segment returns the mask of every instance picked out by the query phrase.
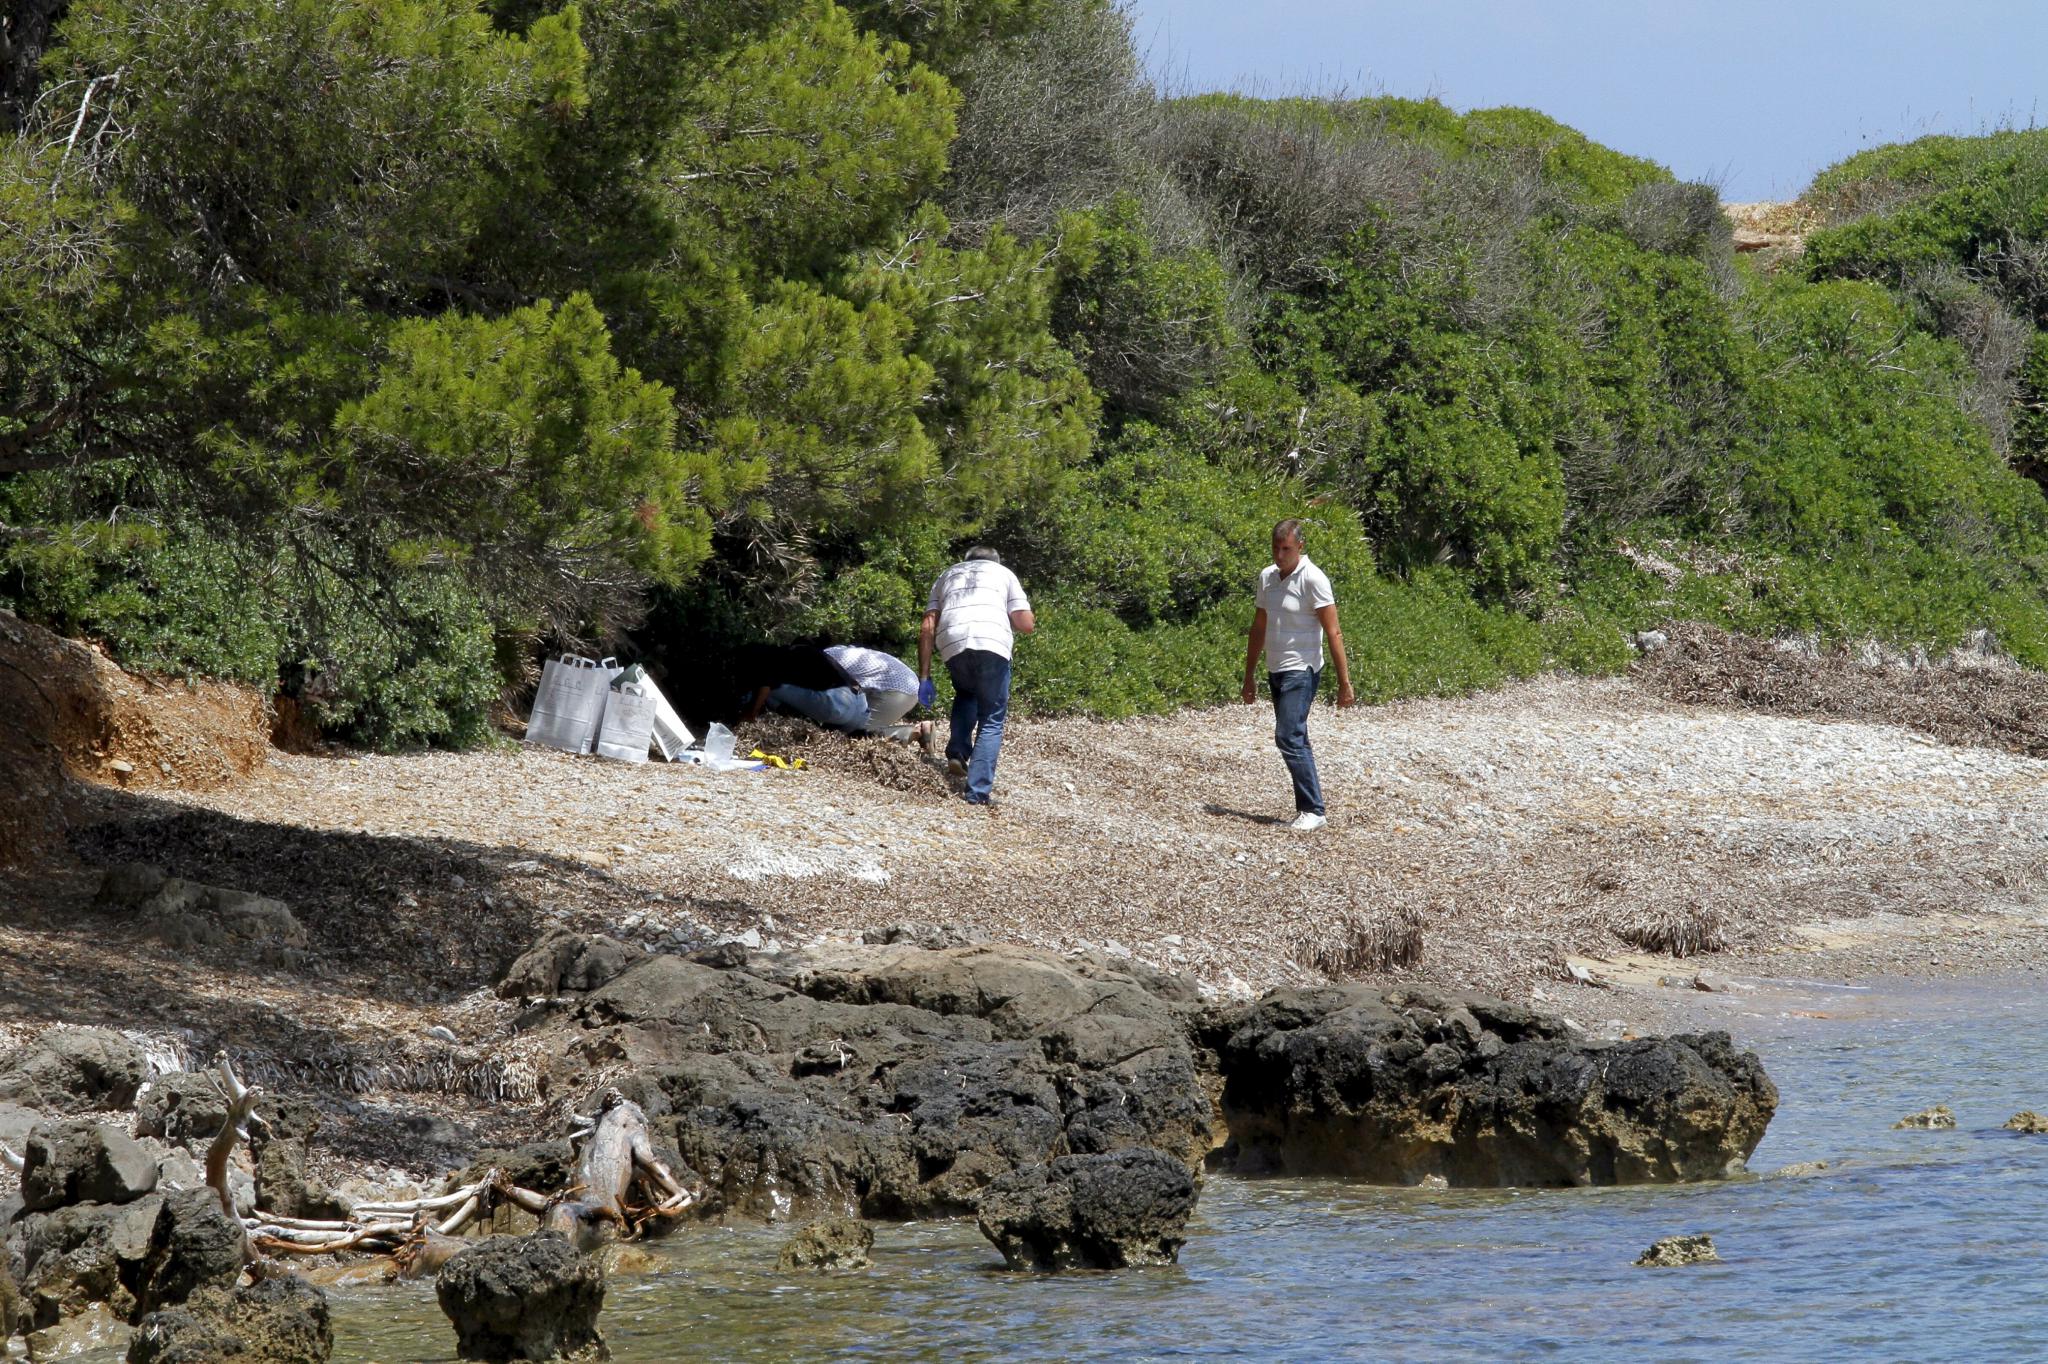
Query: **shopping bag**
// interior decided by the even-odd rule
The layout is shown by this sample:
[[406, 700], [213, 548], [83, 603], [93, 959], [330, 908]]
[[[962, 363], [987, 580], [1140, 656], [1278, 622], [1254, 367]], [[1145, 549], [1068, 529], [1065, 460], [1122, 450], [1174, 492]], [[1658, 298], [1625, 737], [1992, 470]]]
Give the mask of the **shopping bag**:
[[683, 761], [683, 754], [695, 744], [696, 738], [680, 718], [659, 688], [641, 665], [633, 663], [613, 677], [611, 685], [615, 691], [626, 684], [634, 684], [642, 688], [653, 703], [652, 741], [667, 762]]
[[599, 756], [635, 763], [647, 762], [655, 716], [653, 700], [641, 684], [628, 683], [610, 691], [595, 748]]
[[547, 660], [528, 721], [526, 740], [569, 752], [591, 752], [606, 704], [608, 675], [598, 662], [576, 655]]

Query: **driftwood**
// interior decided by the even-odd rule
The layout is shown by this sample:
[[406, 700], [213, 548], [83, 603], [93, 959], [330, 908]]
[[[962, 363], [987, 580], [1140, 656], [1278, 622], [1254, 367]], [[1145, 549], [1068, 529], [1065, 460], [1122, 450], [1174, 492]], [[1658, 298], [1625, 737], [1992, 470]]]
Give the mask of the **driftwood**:
[[[434, 1273], [468, 1243], [460, 1234], [503, 1203], [536, 1215], [544, 1227], [561, 1231], [581, 1249], [591, 1249], [612, 1235], [633, 1235], [652, 1220], [676, 1216], [697, 1201], [653, 1151], [644, 1110], [612, 1089], [605, 1092], [596, 1115], [581, 1120], [573, 1138], [582, 1141], [574, 1185], [556, 1198], [517, 1186], [494, 1168], [472, 1183], [437, 1196], [356, 1204], [345, 1219], [300, 1219], [258, 1209], [248, 1217], [237, 1217], [228, 1178], [236, 1144], [247, 1142], [249, 1124], [268, 1128], [254, 1108], [264, 1091], [242, 1082], [223, 1051], [213, 1058], [213, 1079], [227, 1104], [228, 1118], [205, 1152], [205, 1175], [226, 1213], [243, 1227], [248, 1255], [305, 1256], [353, 1251], [391, 1255], [401, 1277], [417, 1277]], [[19, 1172], [20, 1157], [0, 1146], [0, 1159]]]
[[695, 1195], [684, 1188], [653, 1150], [644, 1110], [614, 1089], [605, 1091], [598, 1112], [571, 1136], [583, 1140], [575, 1185], [570, 1194], [547, 1208], [542, 1217], [543, 1228], [560, 1232], [586, 1252], [615, 1233], [631, 1234], [651, 1220], [678, 1215], [695, 1201]]

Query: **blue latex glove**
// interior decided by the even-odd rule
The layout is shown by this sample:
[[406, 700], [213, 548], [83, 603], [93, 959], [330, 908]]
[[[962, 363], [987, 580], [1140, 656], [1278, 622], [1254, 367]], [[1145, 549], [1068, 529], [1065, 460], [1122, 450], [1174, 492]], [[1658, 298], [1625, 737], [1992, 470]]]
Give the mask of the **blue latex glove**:
[[937, 692], [935, 680], [928, 677], [921, 680], [918, 689], [918, 700], [920, 705], [929, 708], [935, 705]]

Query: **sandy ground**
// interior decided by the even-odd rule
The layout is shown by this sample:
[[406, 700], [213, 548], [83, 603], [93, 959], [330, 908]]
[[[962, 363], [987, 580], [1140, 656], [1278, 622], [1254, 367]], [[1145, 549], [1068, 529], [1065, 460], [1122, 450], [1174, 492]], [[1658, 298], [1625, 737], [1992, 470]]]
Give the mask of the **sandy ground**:
[[338, 759], [282, 755], [251, 785], [179, 799], [238, 818], [383, 837], [452, 839], [503, 853], [506, 880], [542, 908], [604, 925], [650, 947], [751, 927], [783, 943], [917, 920], [1055, 947], [1128, 952], [1229, 993], [1321, 977], [1308, 963], [1404, 922], [1420, 930], [1421, 958], [1399, 974], [1516, 994], [1569, 974], [1566, 955], [1617, 960], [1629, 950], [1612, 928], [1649, 907], [1716, 920], [1736, 961], [1789, 951], [1848, 970], [2025, 966], [2048, 923], [2035, 893], [2048, 852], [2048, 762], [1981, 748], [1945, 746], [1901, 729], [1672, 705], [1631, 683], [1555, 678], [1481, 696], [1316, 714], [1312, 730], [1330, 806], [1330, 827], [1307, 837], [1286, 831], [1290, 796], [1264, 704], [1120, 723], [1018, 721], [1005, 743], [994, 815], [961, 804], [906, 750], [833, 742], [808, 750], [816, 770], [716, 774], [692, 766], [629, 766], [535, 750]]

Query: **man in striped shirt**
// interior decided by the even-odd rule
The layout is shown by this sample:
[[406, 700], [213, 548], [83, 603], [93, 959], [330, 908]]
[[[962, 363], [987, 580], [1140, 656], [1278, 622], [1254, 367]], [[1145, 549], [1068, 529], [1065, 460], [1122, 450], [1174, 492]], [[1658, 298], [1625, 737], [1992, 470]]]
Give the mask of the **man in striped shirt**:
[[946, 754], [950, 773], [966, 778], [965, 800], [971, 804], [988, 806], [1007, 714], [1014, 636], [1035, 630], [1035, 617], [1020, 582], [991, 547], [974, 547], [963, 561], [947, 569], [934, 583], [921, 624], [919, 651], [920, 697], [928, 704], [932, 701], [931, 664], [934, 649], [946, 664], [955, 689]]

